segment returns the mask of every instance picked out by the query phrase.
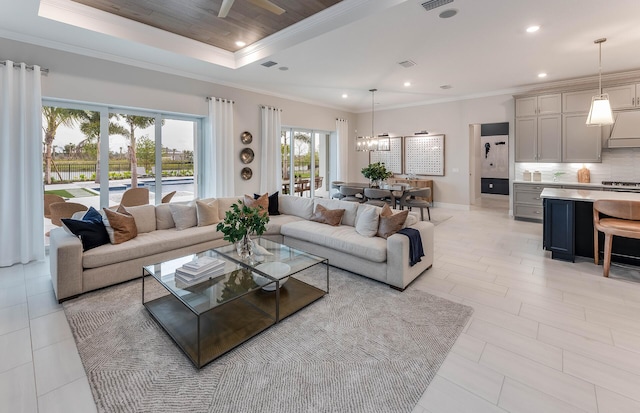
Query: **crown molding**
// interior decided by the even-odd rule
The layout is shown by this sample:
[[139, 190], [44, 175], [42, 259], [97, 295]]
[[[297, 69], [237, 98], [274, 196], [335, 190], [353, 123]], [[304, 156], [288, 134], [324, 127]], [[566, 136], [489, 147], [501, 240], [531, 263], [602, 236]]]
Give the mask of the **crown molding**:
[[[540, 84], [522, 86], [520, 92], [513, 96], [517, 97], [531, 95], [536, 95], [550, 93], [557, 93], [584, 90], [593, 89], [598, 89], [599, 79], [598, 75], [585, 77], [568, 79]], [[625, 84], [640, 82], [640, 70], [627, 71], [604, 74], [602, 76], [602, 86], [607, 87]]]

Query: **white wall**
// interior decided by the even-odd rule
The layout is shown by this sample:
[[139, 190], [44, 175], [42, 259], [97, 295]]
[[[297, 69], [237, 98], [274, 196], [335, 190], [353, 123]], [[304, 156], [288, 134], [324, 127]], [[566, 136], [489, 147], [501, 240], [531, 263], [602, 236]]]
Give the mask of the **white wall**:
[[[412, 135], [417, 131], [425, 130], [434, 133], [445, 134], [445, 176], [428, 176], [434, 181], [434, 199], [437, 204], [454, 204], [466, 206], [470, 205], [469, 186], [469, 124], [504, 122], [510, 122], [510, 148], [514, 147], [513, 136], [514, 105], [512, 94], [495, 96], [406, 108], [375, 111], [375, 125], [376, 133], [387, 133], [401, 136]], [[368, 154], [364, 152], [356, 152], [352, 149], [357, 167], [350, 171], [350, 180], [363, 181], [360, 169], [368, 164]], [[360, 134], [371, 135], [371, 112], [358, 115], [356, 127]], [[355, 143], [350, 143], [350, 148], [355, 148]], [[349, 135], [356, 136], [355, 130]]]
[[[237, 155], [233, 173], [236, 178], [236, 194], [253, 193], [259, 190], [261, 151], [260, 126], [260, 105], [274, 106], [282, 109], [282, 124], [325, 131], [335, 131], [336, 118], [344, 118], [354, 125], [357, 117], [352, 113], [247, 91], [221, 85], [135, 67], [0, 38], [0, 59], [40, 65], [51, 71], [42, 78], [43, 97], [109, 105], [148, 110], [186, 114], [204, 117], [207, 113], [207, 95], [235, 100], [233, 141]], [[245, 130], [253, 133], [254, 139], [250, 146], [256, 154], [255, 160], [249, 165], [243, 165], [239, 159], [240, 150], [245, 147], [240, 141], [240, 134]], [[240, 177], [240, 170], [245, 166], [251, 167], [254, 173], [251, 180], [243, 181]]]

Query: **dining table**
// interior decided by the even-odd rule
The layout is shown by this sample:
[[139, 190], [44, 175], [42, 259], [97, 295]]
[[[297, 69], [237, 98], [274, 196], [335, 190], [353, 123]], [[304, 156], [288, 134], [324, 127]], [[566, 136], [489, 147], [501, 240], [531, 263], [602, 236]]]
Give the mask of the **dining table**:
[[[413, 190], [418, 188], [407, 185], [403, 185], [396, 183], [392, 184], [381, 184], [378, 189], [385, 189], [391, 191], [391, 197], [392, 205], [395, 209], [396, 200], [400, 199], [406, 195], [407, 195]], [[341, 186], [351, 187], [358, 188], [362, 188], [362, 189], [371, 187], [369, 182], [346, 182], [336, 185], [338, 190], [339, 190]]]

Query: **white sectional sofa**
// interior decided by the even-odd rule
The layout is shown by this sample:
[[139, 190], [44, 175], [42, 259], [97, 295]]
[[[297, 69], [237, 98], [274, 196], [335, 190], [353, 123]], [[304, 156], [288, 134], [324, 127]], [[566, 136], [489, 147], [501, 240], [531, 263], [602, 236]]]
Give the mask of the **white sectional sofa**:
[[[420, 221], [411, 213], [404, 224], [419, 231], [425, 255], [415, 266], [409, 266], [409, 238], [401, 234], [393, 234], [386, 239], [375, 236], [364, 236], [356, 231], [356, 222], [364, 217], [364, 210], [373, 206], [344, 201], [319, 198], [313, 199], [289, 195], [278, 197], [280, 215], [271, 215], [265, 237], [328, 259], [330, 264], [382, 282], [401, 290], [433, 264], [434, 227], [431, 223]], [[170, 204], [162, 204], [152, 208], [146, 208], [144, 218], [140, 219], [140, 212], [134, 215], [138, 229], [138, 236], [121, 244], [106, 244], [83, 252], [81, 240], [61, 228], [51, 230], [50, 257], [51, 275], [55, 293], [59, 301], [71, 298], [83, 293], [140, 277], [144, 266], [225, 245], [222, 233], [216, 230], [216, 225], [199, 226], [178, 230], [166, 222]], [[340, 226], [333, 226], [309, 220], [319, 203], [330, 209], [346, 209]], [[223, 219], [226, 210], [241, 198], [217, 198], [219, 220]], [[156, 229], [148, 224], [156, 219]]]

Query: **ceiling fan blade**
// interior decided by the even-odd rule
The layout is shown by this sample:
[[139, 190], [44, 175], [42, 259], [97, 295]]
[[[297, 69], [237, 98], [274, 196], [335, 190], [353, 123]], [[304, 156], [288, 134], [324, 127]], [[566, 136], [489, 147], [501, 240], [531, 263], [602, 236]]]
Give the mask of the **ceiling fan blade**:
[[249, 0], [251, 3], [266, 10], [278, 15], [280, 15], [286, 12], [286, 10], [276, 5], [270, 1], [268, 0]]
[[223, 0], [223, 1], [220, 8], [218, 16], [220, 18], [225, 18], [230, 10], [234, 2], [234, 0]]

